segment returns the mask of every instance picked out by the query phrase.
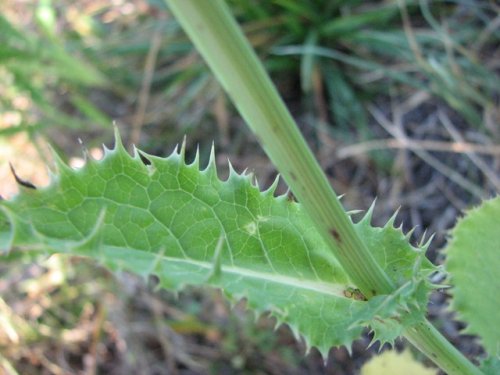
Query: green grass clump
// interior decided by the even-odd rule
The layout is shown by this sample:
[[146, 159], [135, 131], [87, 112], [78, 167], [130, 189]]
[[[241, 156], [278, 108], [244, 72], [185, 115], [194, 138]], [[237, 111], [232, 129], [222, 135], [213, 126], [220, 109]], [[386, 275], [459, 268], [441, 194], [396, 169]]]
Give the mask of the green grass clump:
[[[484, 121], [495, 107], [494, 98], [498, 93], [499, 79], [486, 64], [499, 40], [498, 30], [493, 27], [494, 5], [486, 1], [473, 4], [463, 1], [453, 3], [405, 1], [388, 3], [353, 1], [254, 1], [229, 0], [229, 4], [286, 99], [302, 113], [303, 121], [321, 131], [335, 130], [337, 139], [367, 139], [373, 137], [367, 105], [387, 99], [393, 94], [406, 98], [419, 91], [426, 92], [456, 112], [459, 119], [473, 128], [484, 130]], [[0, 81], [4, 87], [0, 105], [5, 112], [13, 108], [22, 113], [18, 126], [0, 130], [4, 135], [26, 130], [33, 132], [54, 126], [84, 129], [110, 125], [112, 118], [131, 126], [161, 126], [166, 135], [176, 139], [197, 129], [201, 123], [210, 124], [224, 134], [220, 113], [226, 102], [220, 88], [163, 2], [155, 1], [135, 7], [129, 15], [119, 7], [108, 5], [92, 8], [77, 4], [54, 5], [47, 1], [32, 10], [36, 28], [23, 28], [20, 20], [9, 21], [4, 15], [0, 20]], [[144, 114], [136, 121], [138, 98], [145, 76], [150, 73], [151, 77]], [[18, 110], [12, 98], [25, 95], [32, 104], [27, 110]], [[149, 53], [153, 63], [149, 73], [145, 63]], [[164, 126], [171, 123], [182, 124], [176, 128]], [[101, 101], [103, 89], [107, 93]], [[158, 146], [152, 138], [152, 147]]]
[[104, 89], [108, 84], [106, 77], [92, 65], [85, 61], [84, 48], [80, 45], [71, 46], [65, 39], [56, 34], [53, 9], [43, 4], [33, 11], [38, 22], [34, 28], [30, 28], [15, 24], [4, 15], [0, 15], [0, 85], [3, 89], [0, 98], [0, 112], [16, 112], [16, 120], [0, 130], [2, 135], [8, 135], [20, 132], [38, 133], [47, 128], [56, 126], [76, 129], [106, 127], [110, 127], [111, 120], [97, 105], [86, 97], [90, 89]]

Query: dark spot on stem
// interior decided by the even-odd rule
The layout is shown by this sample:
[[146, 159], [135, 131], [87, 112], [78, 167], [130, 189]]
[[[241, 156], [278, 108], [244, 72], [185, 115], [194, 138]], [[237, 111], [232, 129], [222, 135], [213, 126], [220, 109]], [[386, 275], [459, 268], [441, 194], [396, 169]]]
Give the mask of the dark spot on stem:
[[433, 358], [437, 358], [437, 357], [436, 353], [431, 353], [431, 355]]
[[376, 291], [372, 289], [371, 292], [373, 296], [376, 296], [377, 295]]
[[347, 298], [351, 298], [358, 301], [367, 301], [366, 297], [365, 297], [359, 289], [349, 287], [343, 291], [343, 295]]
[[353, 295], [351, 290], [345, 290], [344, 289], [343, 294], [346, 298], [352, 298]]
[[10, 163], [9, 163], [11, 171], [15, 179], [18, 184], [27, 188], [28, 188], [36, 190], [36, 186], [31, 183], [31, 182], [21, 179], [17, 174], [12, 164]]
[[290, 174], [291, 179], [294, 181], [298, 180], [297, 179], [296, 175], [292, 172], [289, 172]]
[[353, 294], [354, 299], [358, 301], [367, 301], [367, 299], [364, 295], [359, 289], [355, 289], [354, 293]]
[[342, 242], [341, 239], [340, 235], [336, 229], [335, 228], [331, 228], [333, 229], [330, 229], [330, 233], [338, 243]]

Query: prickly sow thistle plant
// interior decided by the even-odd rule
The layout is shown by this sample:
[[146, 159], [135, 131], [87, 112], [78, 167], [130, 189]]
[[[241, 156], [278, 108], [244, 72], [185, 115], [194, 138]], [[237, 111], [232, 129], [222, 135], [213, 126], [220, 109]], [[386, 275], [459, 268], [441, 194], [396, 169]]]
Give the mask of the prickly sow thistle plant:
[[[437, 269], [423, 256], [429, 243], [410, 246], [409, 235], [394, 227], [394, 217], [381, 229], [370, 224], [373, 207], [357, 222], [343, 209], [264, 71], [223, 3], [218, 1], [172, 0], [167, 3], [218, 78], [300, 202], [291, 202], [284, 196], [275, 197], [275, 184], [262, 192], [250, 174], [239, 174], [231, 168], [229, 178], [223, 182], [217, 176], [213, 149], [208, 165], [200, 168], [198, 154], [191, 164], [185, 162], [183, 146], [164, 159], [135, 150], [133, 157], [126, 152], [116, 132], [114, 149], [107, 150], [101, 162], [89, 158], [83, 169], [73, 170], [56, 156], [56, 170], [48, 187], [37, 190], [25, 185], [13, 200], [0, 202], [0, 248], [37, 252], [76, 254], [93, 258], [112, 269], [125, 269], [144, 276], [157, 275], [162, 287], [178, 290], [185, 285], [209, 285], [221, 289], [232, 302], [244, 298], [256, 313], [269, 312], [279, 323], [287, 323], [297, 337], [302, 337], [308, 348], [316, 347], [325, 357], [332, 346], [350, 346], [366, 326], [374, 332], [373, 339], [391, 343], [399, 336], [404, 336], [448, 374], [478, 374], [483, 373], [457, 351], [425, 318], [428, 293], [433, 287], [427, 277]], [[500, 288], [493, 271], [500, 269], [498, 226], [500, 199], [496, 197], [471, 213], [457, 225], [447, 252], [454, 298], [453, 306], [469, 324], [469, 332], [480, 335], [489, 357], [482, 369], [495, 374], [500, 348], [498, 301], [493, 297]]]

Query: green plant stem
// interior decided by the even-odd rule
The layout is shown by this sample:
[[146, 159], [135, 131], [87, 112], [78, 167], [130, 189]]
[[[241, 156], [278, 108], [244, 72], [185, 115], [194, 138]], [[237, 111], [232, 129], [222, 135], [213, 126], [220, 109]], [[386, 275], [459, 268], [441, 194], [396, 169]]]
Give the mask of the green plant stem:
[[[206, 61], [256, 136], [262, 146], [308, 214], [342, 266], [356, 286], [368, 297], [378, 294], [389, 294], [394, 290], [395, 286], [377, 263], [355, 231], [353, 226], [324, 174], [252, 48], [242, 33], [224, 2], [217, 0], [166, 0], [171, 10]], [[448, 374], [480, 374], [479, 370], [458, 352], [429, 322], [425, 321], [404, 332], [410, 341]]]
[[403, 334], [405, 338], [449, 375], [458, 374], [469, 374], [482, 375], [482, 372], [466, 358], [448, 341], [442, 335], [431, 323], [426, 320], [404, 330]]

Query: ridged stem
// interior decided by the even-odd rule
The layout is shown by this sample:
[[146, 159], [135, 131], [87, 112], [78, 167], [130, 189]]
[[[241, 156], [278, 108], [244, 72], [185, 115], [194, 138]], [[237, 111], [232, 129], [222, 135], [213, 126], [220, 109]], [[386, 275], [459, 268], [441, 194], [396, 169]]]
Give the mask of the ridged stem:
[[404, 330], [403, 334], [406, 339], [449, 375], [456, 375], [467, 374], [482, 375], [482, 372], [465, 357], [428, 321], [424, 320], [411, 327]]

